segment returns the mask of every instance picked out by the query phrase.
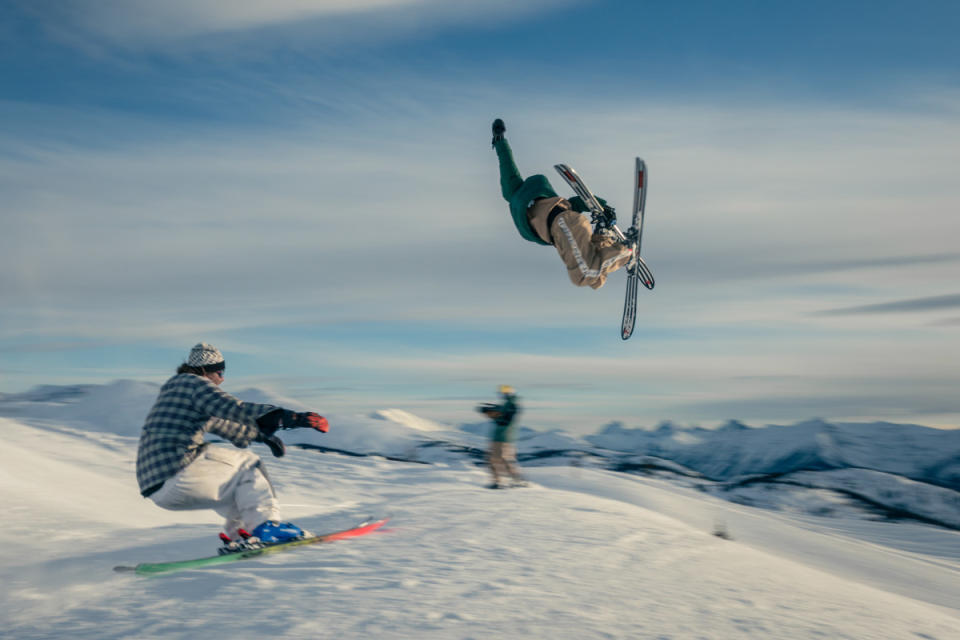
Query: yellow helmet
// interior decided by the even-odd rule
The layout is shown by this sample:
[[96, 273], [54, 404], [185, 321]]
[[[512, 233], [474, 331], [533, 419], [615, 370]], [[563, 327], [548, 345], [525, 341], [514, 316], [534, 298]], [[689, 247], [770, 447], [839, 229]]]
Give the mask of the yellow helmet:
[[503, 395], [514, 395], [515, 391], [513, 387], [509, 385], [499, 385], [498, 392]]

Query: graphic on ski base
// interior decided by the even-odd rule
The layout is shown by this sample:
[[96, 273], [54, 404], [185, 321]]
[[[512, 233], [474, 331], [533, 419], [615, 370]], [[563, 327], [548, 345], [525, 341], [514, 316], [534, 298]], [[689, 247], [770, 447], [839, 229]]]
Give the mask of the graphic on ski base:
[[558, 164], [554, 167], [557, 171], [589, 208], [595, 229], [610, 229], [624, 245], [632, 247], [633, 257], [625, 267], [627, 274], [627, 283], [621, 329], [621, 339], [626, 340], [632, 336], [635, 325], [638, 283], [642, 282], [647, 289], [652, 290], [655, 285], [653, 274], [640, 255], [647, 184], [648, 177], [645, 162], [637, 156], [635, 164], [634, 183], [635, 190], [631, 226], [625, 233], [617, 226], [615, 211], [611, 206], [603, 206], [573, 169], [565, 164]]
[[366, 521], [348, 529], [320, 535], [310, 536], [289, 541], [236, 551], [208, 557], [177, 561], [153, 563], [142, 563], [135, 566], [115, 566], [114, 572], [132, 572], [138, 575], [153, 575], [222, 564], [235, 561], [253, 558], [308, 545], [327, 543], [347, 538], [362, 536], [379, 530], [390, 518], [384, 518], [378, 520]]

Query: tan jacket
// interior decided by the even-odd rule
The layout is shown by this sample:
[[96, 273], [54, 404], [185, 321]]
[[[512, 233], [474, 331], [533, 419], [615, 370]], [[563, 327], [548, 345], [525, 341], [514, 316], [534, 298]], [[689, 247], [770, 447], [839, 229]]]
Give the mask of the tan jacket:
[[559, 203], [564, 202], [568, 208], [569, 205], [564, 198], [558, 196], [545, 198], [535, 201], [533, 205], [527, 210], [527, 216], [531, 226], [539, 237], [549, 244], [553, 244], [550, 231], [547, 228], [547, 223], [550, 211]]
[[547, 229], [550, 211], [559, 203], [567, 203], [563, 197], [538, 199], [528, 210], [528, 218], [531, 226], [539, 237], [545, 241], [553, 244], [567, 268], [570, 281], [577, 286], [588, 286], [597, 289], [603, 286], [608, 274], [624, 266], [632, 256], [631, 250], [621, 245], [608, 236], [594, 236], [589, 220], [585, 215], [569, 209], [554, 217], [551, 229]]

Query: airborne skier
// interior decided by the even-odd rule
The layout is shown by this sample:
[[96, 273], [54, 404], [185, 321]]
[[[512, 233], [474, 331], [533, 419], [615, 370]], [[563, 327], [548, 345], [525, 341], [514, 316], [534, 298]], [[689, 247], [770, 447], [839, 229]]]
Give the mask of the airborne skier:
[[[298, 413], [266, 404], [244, 403], [218, 388], [225, 376], [225, 361], [220, 351], [211, 345], [201, 342], [193, 347], [187, 360], [163, 386], [155, 403], [148, 415], [140, 437], [136, 467], [137, 478], [141, 493], [160, 507], [171, 510], [212, 509], [226, 518], [226, 537], [221, 537], [226, 546], [244, 544], [241, 538], [251, 536], [263, 543], [276, 543], [303, 537], [306, 533], [294, 524], [281, 522], [278, 500], [260, 458], [246, 448], [251, 441], [267, 444], [276, 458], [285, 454], [283, 443], [275, 434], [279, 429], [310, 428], [326, 433], [329, 427], [326, 419], [313, 412]], [[213, 446], [203, 441], [206, 431], [221, 437], [238, 448]]]
[[[579, 195], [568, 199], [558, 196], [544, 175], [539, 174], [523, 179], [514, 161], [511, 149], [504, 135], [506, 129], [502, 120], [498, 118], [492, 124], [493, 138], [492, 143], [499, 160], [501, 191], [508, 204], [515, 224], [522, 237], [534, 243], [554, 246], [567, 268], [569, 278], [576, 286], [589, 286], [594, 289], [602, 287], [608, 275], [627, 264], [633, 256], [633, 247], [624, 245], [610, 230], [599, 224], [594, 232], [588, 219], [581, 213], [589, 211], [587, 205]], [[605, 201], [598, 198], [604, 206]]]

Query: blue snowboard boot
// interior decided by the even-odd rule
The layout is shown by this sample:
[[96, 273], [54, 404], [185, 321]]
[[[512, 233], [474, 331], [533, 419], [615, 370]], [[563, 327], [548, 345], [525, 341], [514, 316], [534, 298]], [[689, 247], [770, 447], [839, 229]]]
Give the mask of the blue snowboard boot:
[[306, 532], [292, 523], [280, 523], [273, 521], [266, 521], [254, 529], [251, 533], [262, 542], [266, 544], [272, 544], [286, 542], [306, 537]]

